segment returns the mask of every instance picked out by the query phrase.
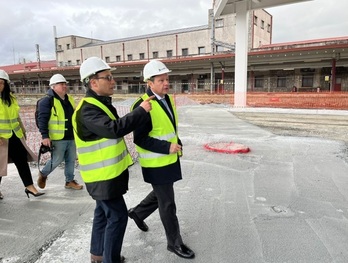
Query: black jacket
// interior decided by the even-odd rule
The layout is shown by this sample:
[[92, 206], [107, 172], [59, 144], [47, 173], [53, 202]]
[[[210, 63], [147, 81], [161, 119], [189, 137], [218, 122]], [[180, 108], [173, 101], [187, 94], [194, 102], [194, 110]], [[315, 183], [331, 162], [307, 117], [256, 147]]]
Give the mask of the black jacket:
[[[182, 177], [180, 162], [178, 157], [177, 162], [163, 167], [155, 168], [142, 168], [143, 178], [144, 176], [144, 181], [156, 185], [160, 185], [172, 183], [183, 178]], [[134, 143], [141, 147], [145, 149], [153, 152], [165, 154], [169, 154], [169, 151], [171, 143], [167, 141], [153, 138], [148, 135], [152, 128], [151, 116], [143, 125], [137, 127], [133, 132], [134, 136]], [[155, 103], [160, 103], [164, 114], [169, 115], [165, 106], [156, 98], [155, 98], [150, 102]], [[169, 98], [166, 94], [165, 98], [170, 109], [173, 112]], [[135, 111], [143, 100], [141, 98], [134, 105]], [[154, 95], [149, 88], [146, 92], [149, 97]], [[175, 122], [173, 119], [173, 125], [176, 129]], [[178, 144], [182, 145], [182, 144], [179, 138]], [[151, 115], [148, 113], [149, 117]]]
[[[119, 117], [115, 108], [112, 104], [112, 100], [111, 97], [99, 96], [92, 90], [88, 89], [86, 93], [86, 97], [91, 97], [95, 98], [105, 105], [115, 116], [116, 120], [110, 119], [106, 113], [98, 107], [87, 102], [83, 102], [82, 106], [76, 113], [77, 134], [82, 140], [89, 141], [98, 140], [102, 138], [116, 139], [124, 136], [131, 132], [140, 124], [146, 121], [149, 117], [146, 111], [141, 106], [137, 110], [127, 114], [121, 118]], [[94, 200], [108, 200], [117, 198], [126, 193], [128, 189], [128, 181], [129, 179], [128, 168], [122, 174], [115, 178], [110, 180], [92, 183], [87, 183], [86, 186], [87, 190]]]
[[66, 94], [63, 101], [52, 89], [49, 89], [46, 96], [39, 102], [38, 107], [38, 122], [39, 130], [42, 136], [42, 139], [49, 138], [49, 131], [48, 124], [51, 114], [52, 107], [51, 100], [53, 101], [53, 97], [58, 99], [61, 103], [63, 107], [64, 111], [65, 117], [68, 121], [65, 124], [65, 132], [64, 136], [62, 140], [74, 140], [73, 129], [71, 119], [74, 112], [73, 107], [70, 102]]

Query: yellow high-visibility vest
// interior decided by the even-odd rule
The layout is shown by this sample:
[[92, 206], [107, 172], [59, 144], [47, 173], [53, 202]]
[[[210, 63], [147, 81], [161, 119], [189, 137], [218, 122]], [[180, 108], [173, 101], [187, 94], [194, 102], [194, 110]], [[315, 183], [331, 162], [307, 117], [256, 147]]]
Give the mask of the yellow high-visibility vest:
[[72, 122], [74, 129], [74, 137], [77, 148], [77, 151], [80, 168], [81, 177], [85, 183], [90, 183], [109, 180], [117, 177], [131, 165], [134, 163], [127, 149], [126, 144], [123, 138], [111, 139], [104, 138], [93, 141], [85, 141], [78, 137], [77, 130], [76, 113], [80, 108], [83, 102], [85, 101], [102, 109], [112, 120], [116, 120], [115, 116], [112, 113], [107, 107], [95, 98], [88, 97], [81, 100], [73, 115]]
[[[65, 124], [67, 120], [65, 117], [65, 113], [62, 105], [59, 99], [55, 98], [54, 99], [54, 105], [51, 110], [51, 114], [48, 125], [49, 133], [49, 138], [52, 140], [60, 140], [64, 138], [65, 130]], [[68, 95], [68, 99], [73, 108], [75, 109], [75, 102], [72, 96]]]
[[20, 125], [19, 118], [19, 114], [20, 108], [17, 101], [15, 97], [11, 95], [12, 102], [10, 108], [6, 103], [5, 105], [1, 99], [0, 102], [0, 137], [8, 139], [12, 136], [12, 132], [13, 130], [18, 138], [23, 138], [23, 132]]
[[[162, 108], [158, 102], [153, 100], [151, 104], [152, 104], [152, 110], [149, 112], [151, 117], [152, 123], [152, 129], [149, 134], [149, 136], [160, 140], [164, 140], [173, 143], [178, 143], [178, 136], [169, 116], [164, 112]], [[139, 155], [139, 162], [142, 167], [151, 168], [162, 167], [176, 162], [178, 157], [178, 153], [166, 154], [158, 153], [149, 151], [137, 145], [136, 144], [136, 149]], [[177, 121], [178, 119], [176, 110], [173, 99], [169, 96], [172, 107], [175, 120], [175, 126], [177, 127], [178, 123]], [[144, 101], [149, 97], [146, 93], [141, 97]], [[136, 102], [132, 105], [131, 110], [133, 110]]]

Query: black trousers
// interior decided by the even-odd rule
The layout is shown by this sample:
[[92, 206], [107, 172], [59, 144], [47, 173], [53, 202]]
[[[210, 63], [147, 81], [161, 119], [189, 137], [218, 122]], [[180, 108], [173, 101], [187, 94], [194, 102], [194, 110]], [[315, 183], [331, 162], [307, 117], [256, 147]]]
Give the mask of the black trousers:
[[15, 165], [18, 171], [20, 177], [25, 187], [26, 187], [33, 184], [33, 182], [31, 173], [27, 160], [27, 152], [25, 148], [18, 137], [14, 134], [13, 134], [11, 138], [9, 140], [8, 150], [8, 154], [9, 158], [11, 158]]
[[138, 217], [143, 220], [153, 213], [158, 207], [159, 210], [160, 218], [164, 227], [167, 239], [168, 245], [174, 246], [183, 244], [182, 239], [180, 233], [180, 229], [178, 219], [176, 215], [176, 206], [175, 202], [174, 193], [173, 183], [169, 184], [161, 185], [152, 185], [153, 190], [134, 208], [134, 210]]
[[94, 216], [92, 230], [90, 251], [92, 255], [103, 256], [103, 263], [120, 263], [122, 245], [127, 224], [128, 219], [127, 208], [123, 196], [119, 197], [120, 198], [109, 200], [96, 200], [96, 207], [94, 212]]

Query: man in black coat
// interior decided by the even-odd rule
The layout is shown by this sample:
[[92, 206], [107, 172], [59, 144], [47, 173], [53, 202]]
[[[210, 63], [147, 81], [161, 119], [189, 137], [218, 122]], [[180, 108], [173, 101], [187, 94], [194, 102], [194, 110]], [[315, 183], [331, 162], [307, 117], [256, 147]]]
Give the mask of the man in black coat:
[[51, 158], [39, 172], [37, 184], [41, 189], [45, 188], [48, 175], [52, 173], [55, 168], [64, 161], [65, 188], [68, 189], [80, 190], [84, 187], [75, 180], [74, 172], [76, 157], [76, 148], [74, 140], [73, 130], [71, 120], [74, 111], [75, 103], [73, 97], [68, 94], [67, 82], [64, 76], [60, 74], [54, 74], [50, 79], [49, 85], [52, 88], [48, 90], [47, 95], [38, 102], [38, 125], [42, 138], [42, 145], [51, 148]]
[[174, 196], [174, 190], [173, 183], [183, 178], [182, 177], [180, 162], [179, 158], [182, 154], [182, 145], [177, 133], [177, 115], [173, 99], [167, 95], [169, 88], [169, 80], [168, 73], [170, 70], [161, 62], [157, 60], [153, 60], [145, 65], [143, 75], [149, 87], [145, 94], [133, 105], [132, 109], [136, 111], [141, 102], [154, 95], [155, 97], [152, 102], [152, 109], [149, 113], [152, 119], [147, 119], [146, 123], [137, 127], [134, 131], [134, 139], [139, 155], [139, 160], [142, 170], [144, 180], [152, 185], [153, 190], [135, 207], [128, 211], [129, 217], [133, 219], [139, 228], [143, 231], [148, 231], [148, 226], [143, 221], [158, 208], [161, 220], [164, 227], [167, 239], [167, 249], [179, 256], [185, 258], [194, 258], [194, 252], [183, 243], [180, 233], [180, 229], [178, 219], [176, 215], [176, 206]]
[[[75, 137], [80, 163], [80, 169], [81, 175], [86, 184], [87, 191], [96, 202], [94, 213], [90, 251], [92, 263], [115, 263], [124, 262], [124, 257], [121, 257], [121, 249], [128, 219], [127, 208], [123, 196], [127, 192], [129, 177], [128, 166], [133, 163], [122, 138], [148, 119], [148, 113], [151, 109], [150, 98], [142, 103], [138, 109], [120, 118], [112, 104], [112, 96], [115, 85], [110, 66], [104, 61], [96, 57], [90, 57], [82, 63], [80, 70], [81, 80], [87, 88], [86, 96], [78, 106], [73, 117]], [[108, 159], [98, 159], [105, 155]]]

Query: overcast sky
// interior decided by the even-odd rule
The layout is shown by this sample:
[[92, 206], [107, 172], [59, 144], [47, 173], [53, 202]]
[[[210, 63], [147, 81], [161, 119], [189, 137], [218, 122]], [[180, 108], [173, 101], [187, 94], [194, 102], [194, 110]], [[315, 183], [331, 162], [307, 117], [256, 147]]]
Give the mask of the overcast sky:
[[[1, 12], [0, 21], [0, 27], [2, 34], [0, 45], [0, 65], [9, 65], [24, 61], [36, 61], [36, 44], [40, 45], [40, 56], [41, 60], [55, 59], [54, 52], [54, 31], [52, 27], [56, 26], [57, 36], [76, 35], [104, 40], [109, 40], [195, 26], [206, 25], [208, 21], [208, 9], [212, 7], [212, 0], [169, 0], [165, 1], [153, 0], [60, 0], [14, 0], [10, 1], [0, 0], [0, 7]], [[273, 43], [298, 41], [322, 38], [348, 36], [348, 0], [314, 0], [307, 2], [266, 9], [273, 17]]]

